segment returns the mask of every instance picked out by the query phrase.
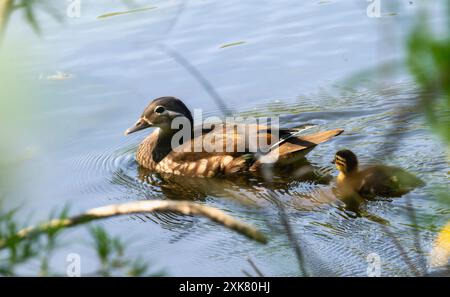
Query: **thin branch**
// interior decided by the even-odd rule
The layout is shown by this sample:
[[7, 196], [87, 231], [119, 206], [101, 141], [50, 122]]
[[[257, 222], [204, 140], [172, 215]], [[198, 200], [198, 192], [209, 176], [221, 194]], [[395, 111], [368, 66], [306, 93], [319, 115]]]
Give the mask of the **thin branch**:
[[207, 92], [214, 101], [225, 116], [231, 116], [231, 111], [226, 105], [224, 101], [221, 97], [215, 90], [211, 83], [203, 76], [199, 70], [195, 68], [192, 64], [179, 53], [163, 43], [159, 43], [161, 44], [157, 44], [158, 48], [176, 61], [180, 65], [188, 71], [199, 83]]
[[299, 269], [303, 276], [307, 277], [309, 274], [306, 268], [303, 252], [298, 241], [297, 237], [294, 232], [291, 225], [283, 203], [278, 199], [276, 195], [273, 191], [269, 191], [270, 198], [276, 205], [279, 210], [280, 216], [280, 220], [285, 230], [290, 243], [295, 253], [299, 267]]
[[7, 27], [12, 8], [13, 1], [11, 0], [0, 0], [0, 41], [2, 41]]
[[388, 227], [382, 224], [381, 225], [382, 230], [383, 229], [384, 233], [388, 235], [392, 240], [396, 248], [399, 252], [402, 259], [412, 273], [417, 277], [423, 276], [422, 275], [415, 267], [404, 248], [403, 247], [400, 242], [394, 234], [390, 231]]
[[250, 257], [248, 258], [247, 259], [248, 263], [249, 263], [256, 273], [258, 277], [264, 277], [264, 275], [261, 271], [253, 261]]
[[418, 261], [421, 266], [422, 273], [420, 274], [422, 275], [426, 273], [427, 269], [426, 259], [423, 253], [424, 250], [422, 249], [420, 231], [417, 219], [415, 210], [414, 209], [409, 196], [407, 198], [406, 196], [406, 201], [407, 213], [412, 225], [413, 226], [412, 231], [414, 235], [414, 240], [415, 250], [417, 254], [418, 252]]
[[188, 3], [188, 0], [181, 0], [181, 2], [177, 7], [176, 13], [174, 17], [169, 24], [169, 25], [165, 34], [166, 37], [170, 35], [170, 34], [176, 26], [184, 10]]
[[391, 122], [393, 126], [385, 132], [384, 138], [377, 147], [373, 150], [375, 153], [373, 159], [386, 159], [392, 155], [397, 149], [401, 145], [401, 141], [405, 134], [400, 132], [406, 127], [401, 125], [406, 122], [406, 125], [411, 125], [407, 122], [409, 121], [411, 116], [414, 116], [414, 112], [418, 111], [419, 106], [416, 101], [413, 105], [405, 106], [397, 108], [394, 117]]
[[[239, 221], [220, 210], [212, 207], [198, 204], [193, 202], [182, 201], [152, 200], [150, 201], [139, 201], [120, 204], [109, 205], [88, 210], [87, 212], [68, 218], [56, 219], [34, 226], [23, 229], [17, 233], [15, 239], [22, 240], [40, 235], [50, 231], [71, 227], [97, 220], [118, 216], [144, 213], [163, 212], [174, 212], [186, 215], [198, 215], [203, 216], [243, 235], [261, 243], [266, 243], [267, 239], [262, 233], [253, 227], [243, 222]], [[0, 249], [6, 248], [7, 242], [5, 241], [0, 241]]]

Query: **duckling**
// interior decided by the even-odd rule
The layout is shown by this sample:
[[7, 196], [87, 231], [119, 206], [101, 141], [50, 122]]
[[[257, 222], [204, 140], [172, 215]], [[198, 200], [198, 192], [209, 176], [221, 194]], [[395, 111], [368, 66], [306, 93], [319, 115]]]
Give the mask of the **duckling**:
[[400, 168], [383, 165], [373, 165], [360, 170], [358, 164], [358, 160], [355, 154], [349, 150], [341, 150], [336, 153], [333, 162], [339, 171], [336, 182], [339, 192], [344, 198], [354, 195], [366, 198], [372, 198], [376, 196], [387, 197], [397, 197], [405, 194], [417, 187], [423, 186], [424, 182], [415, 176], [407, 172]]
[[[125, 132], [125, 136], [150, 127], [158, 127], [140, 145], [136, 154], [137, 163], [153, 172], [196, 177], [211, 177], [221, 175], [228, 175], [246, 171], [257, 172], [266, 164], [271, 163], [277, 165], [289, 159], [296, 159], [303, 158], [313, 147], [342, 133], [343, 129], [335, 129], [299, 137], [294, 135], [294, 131], [289, 129], [279, 129], [279, 142], [267, 144], [269, 149], [262, 155], [251, 149], [247, 138], [241, 133], [242, 129], [222, 124], [215, 125], [208, 129], [201, 127], [194, 127], [192, 114], [187, 107], [181, 100], [174, 97], [162, 97], [153, 100], [146, 108], [136, 123]], [[190, 128], [189, 137], [181, 138], [174, 143], [175, 138], [182, 128], [171, 128], [172, 120], [181, 118]], [[256, 130], [259, 143], [263, 140], [270, 142], [273, 131], [271, 127], [251, 123]], [[195, 143], [206, 143], [212, 139], [212, 143], [222, 143], [224, 149], [215, 151], [203, 146], [199, 151]], [[228, 144], [232, 140], [232, 151], [230, 152]], [[248, 128], [251, 124], [245, 124]]]

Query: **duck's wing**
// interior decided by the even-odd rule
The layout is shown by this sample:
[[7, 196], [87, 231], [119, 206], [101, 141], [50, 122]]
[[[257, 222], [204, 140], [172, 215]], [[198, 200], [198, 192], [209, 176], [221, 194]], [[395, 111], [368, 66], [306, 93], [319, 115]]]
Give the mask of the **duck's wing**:
[[[230, 174], [245, 170], [254, 162], [254, 154], [250, 145], [246, 138], [245, 129], [236, 129], [219, 124], [210, 129], [197, 130], [197, 134], [194, 134], [194, 138], [187, 140], [181, 145], [175, 148], [161, 161], [157, 165], [157, 171], [162, 172], [179, 175], [205, 177], [211, 177], [220, 174]], [[267, 138], [266, 134], [262, 134], [257, 136]]]
[[408, 192], [417, 187], [423, 186], [424, 182], [412, 174], [400, 168], [396, 167], [381, 165], [377, 165], [368, 167], [360, 172], [361, 178], [360, 194], [365, 195], [391, 197], [400, 196]]
[[312, 145], [317, 145], [324, 142], [329, 140], [334, 137], [339, 135], [345, 131], [342, 129], [332, 129], [334, 130], [329, 130], [299, 137], [297, 137], [297, 140], [301, 142], [301, 141], [305, 141], [314, 144]]
[[292, 154], [295, 154], [301, 151], [308, 151], [315, 146], [319, 144], [327, 141], [336, 136], [340, 135], [344, 130], [342, 129], [332, 129], [334, 130], [329, 130], [312, 134], [299, 137], [291, 137], [287, 139], [282, 143], [280, 144], [279, 148], [279, 152], [280, 159], [283, 159], [292, 157]]

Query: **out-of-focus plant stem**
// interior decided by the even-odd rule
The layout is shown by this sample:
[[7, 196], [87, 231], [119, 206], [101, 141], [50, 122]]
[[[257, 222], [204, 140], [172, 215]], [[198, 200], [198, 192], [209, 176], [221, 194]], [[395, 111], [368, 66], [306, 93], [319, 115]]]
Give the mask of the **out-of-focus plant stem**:
[[[418, 21], [416, 26], [410, 35], [408, 42], [408, 64], [410, 71], [422, 90], [420, 104], [427, 119], [428, 123], [436, 134], [440, 135], [448, 146], [450, 143], [450, 134], [449, 132], [450, 118], [449, 114], [450, 106], [450, 35], [448, 31], [444, 36], [437, 36], [432, 30], [429, 24], [429, 16], [424, 12], [418, 16]], [[450, 19], [450, 4], [447, 3], [447, 18]]]
[[8, 22], [12, 9], [13, 0], [0, 0], [0, 42], [2, 41]]

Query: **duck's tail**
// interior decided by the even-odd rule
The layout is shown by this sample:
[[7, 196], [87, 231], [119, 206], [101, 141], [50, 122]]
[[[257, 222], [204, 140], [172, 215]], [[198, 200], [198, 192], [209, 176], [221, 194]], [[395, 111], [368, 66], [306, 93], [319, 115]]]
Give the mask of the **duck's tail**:
[[308, 135], [296, 138], [299, 140], [302, 141], [307, 141], [315, 144], [316, 145], [321, 143], [327, 141], [332, 138], [339, 135], [345, 131], [342, 129], [332, 129], [334, 130], [329, 130]]
[[306, 154], [310, 152], [315, 146], [341, 134], [345, 130], [341, 129], [334, 129], [303, 136], [294, 136], [286, 138], [286, 139], [268, 153], [259, 158], [252, 166], [251, 170], [255, 170], [264, 164], [275, 164], [289, 162], [287, 163], [292, 163], [304, 158]]

